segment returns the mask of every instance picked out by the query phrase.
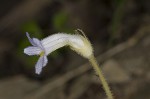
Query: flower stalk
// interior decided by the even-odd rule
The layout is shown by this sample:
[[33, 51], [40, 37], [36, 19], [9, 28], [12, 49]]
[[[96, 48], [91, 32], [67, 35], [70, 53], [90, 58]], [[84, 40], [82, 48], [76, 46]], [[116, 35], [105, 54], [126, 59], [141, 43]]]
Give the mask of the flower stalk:
[[93, 68], [98, 76], [102, 84], [103, 88], [104, 89], [106, 94], [108, 98], [109, 99], [113, 99], [113, 96], [109, 86], [104, 76], [103, 75], [102, 71], [98, 64], [98, 63], [95, 58], [93, 54], [89, 59], [90, 62], [93, 67]]

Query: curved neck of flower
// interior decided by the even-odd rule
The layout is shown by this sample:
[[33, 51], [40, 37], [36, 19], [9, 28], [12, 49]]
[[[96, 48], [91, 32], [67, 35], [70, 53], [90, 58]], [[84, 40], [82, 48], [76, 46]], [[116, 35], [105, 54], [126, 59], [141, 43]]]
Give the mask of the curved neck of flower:
[[91, 44], [87, 39], [87, 38], [84, 37], [80, 35], [76, 35], [76, 38], [74, 38], [70, 39], [69, 45], [70, 45], [72, 50], [76, 51], [76, 52], [84, 57], [89, 59], [91, 56], [92, 54], [93, 56], [93, 50]]

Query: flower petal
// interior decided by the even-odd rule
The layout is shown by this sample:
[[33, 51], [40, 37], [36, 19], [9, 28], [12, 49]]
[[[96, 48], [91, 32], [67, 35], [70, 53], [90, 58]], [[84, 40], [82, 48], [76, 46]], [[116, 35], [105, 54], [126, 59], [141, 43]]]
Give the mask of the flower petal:
[[33, 47], [28, 47], [24, 49], [24, 53], [28, 55], [39, 55], [42, 51], [39, 47], [35, 47], [31, 46]]
[[47, 58], [44, 54], [44, 56], [41, 56], [36, 64], [35, 68], [35, 72], [36, 74], [40, 74], [42, 70], [43, 67], [46, 66], [47, 62]]
[[44, 61], [43, 66], [44, 68], [48, 62], [47, 56], [46, 55], [42, 56], [44, 57]]
[[42, 70], [43, 66], [43, 57], [40, 57], [37, 62], [35, 68], [35, 72], [36, 74], [40, 74]]
[[27, 36], [29, 41], [33, 46], [37, 46], [34, 42], [30, 37], [28, 32], [26, 32], [26, 36]]
[[36, 38], [33, 38], [33, 41], [36, 45], [37, 46], [44, 50], [44, 48], [40, 40]]

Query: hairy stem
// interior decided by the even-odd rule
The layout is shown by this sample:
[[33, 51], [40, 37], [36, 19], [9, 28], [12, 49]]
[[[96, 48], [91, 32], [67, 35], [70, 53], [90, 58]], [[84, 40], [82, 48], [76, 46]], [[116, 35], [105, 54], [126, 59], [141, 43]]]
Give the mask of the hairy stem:
[[109, 86], [106, 80], [105, 81], [105, 77], [103, 75], [102, 71], [97, 62], [94, 56], [92, 55], [89, 59], [89, 60], [96, 72], [99, 77], [99, 78], [101, 81], [103, 87], [108, 98], [109, 99], [113, 99], [113, 95], [112, 94]]

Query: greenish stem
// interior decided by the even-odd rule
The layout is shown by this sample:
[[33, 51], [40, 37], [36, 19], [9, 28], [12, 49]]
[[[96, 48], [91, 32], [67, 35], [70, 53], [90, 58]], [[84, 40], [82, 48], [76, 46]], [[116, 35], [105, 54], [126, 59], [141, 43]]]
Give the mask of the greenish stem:
[[101, 80], [102, 85], [108, 98], [109, 99], [113, 99], [113, 96], [109, 86], [104, 76], [103, 75], [102, 71], [97, 62], [93, 54], [89, 59], [89, 60], [91, 64], [95, 70], [97, 74], [98, 75], [100, 80]]

